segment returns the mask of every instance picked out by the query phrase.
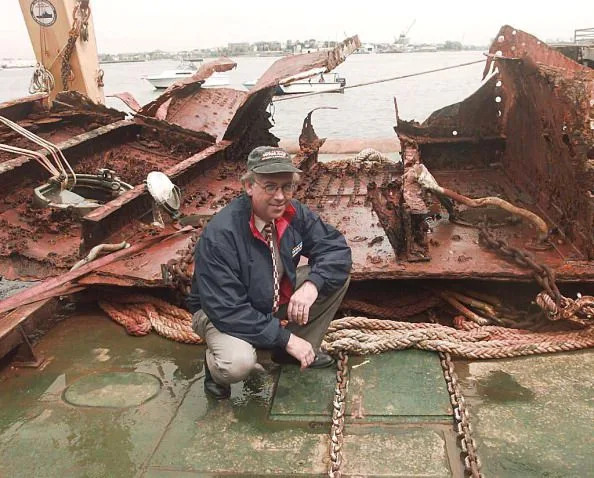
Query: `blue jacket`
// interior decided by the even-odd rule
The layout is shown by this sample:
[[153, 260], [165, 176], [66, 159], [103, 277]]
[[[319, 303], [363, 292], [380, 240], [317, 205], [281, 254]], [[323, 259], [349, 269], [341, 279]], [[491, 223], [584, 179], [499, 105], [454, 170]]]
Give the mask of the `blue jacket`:
[[[279, 320], [272, 314], [273, 290], [272, 258], [266, 242], [254, 226], [250, 196], [244, 194], [235, 199], [212, 218], [202, 233], [195, 250], [195, 267], [191, 290], [188, 300], [189, 311], [193, 313], [202, 308], [212, 323], [219, 331], [244, 340], [256, 347], [267, 348], [278, 347], [285, 348], [291, 332], [280, 326]], [[352, 263], [350, 250], [343, 235], [335, 228], [323, 222], [318, 215], [295, 199], [288, 204], [284, 215], [275, 222], [278, 238], [279, 250], [285, 273], [281, 287], [281, 303], [286, 302], [295, 289], [296, 279], [296, 268], [302, 255], [308, 258], [311, 271], [308, 280], [314, 283], [320, 294], [328, 294], [342, 286], [350, 273]]]

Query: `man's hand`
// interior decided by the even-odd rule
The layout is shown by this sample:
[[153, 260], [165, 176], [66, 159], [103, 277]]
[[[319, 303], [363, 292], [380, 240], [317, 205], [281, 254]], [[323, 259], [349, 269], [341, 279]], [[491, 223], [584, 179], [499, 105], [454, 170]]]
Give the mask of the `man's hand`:
[[313, 350], [312, 345], [307, 341], [293, 334], [291, 334], [288, 342], [286, 348], [287, 353], [289, 354], [299, 361], [301, 365], [301, 370], [305, 369], [313, 362], [315, 358], [315, 354]]
[[287, 310], [287, 316], [289, 321], [295, 322], [300, 325], [304, 325], [307, 324], [309, 317], [309, 312], [310, 308], [318, 297], [318, 291], [315, 285], [310, 281], [305, 281], [299, 289], [291, 296]]

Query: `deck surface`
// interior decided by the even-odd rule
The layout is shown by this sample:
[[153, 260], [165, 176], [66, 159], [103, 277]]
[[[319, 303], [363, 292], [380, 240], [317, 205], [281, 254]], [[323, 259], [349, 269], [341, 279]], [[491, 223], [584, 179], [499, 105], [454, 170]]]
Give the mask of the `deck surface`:
[[[0, 477], [74, 477], [283, 476], [323, 476], [327, 467], [329, 418], [335, 377], [332, 369], [303, 372], [271, 363], [267, 352], [258, 355], [266, 371], [233, 386], [231, 400], [216, 402], [205, 397], [203, 390], [204, 347], [179, 344], [152, 334], [142, 338], [127, 336], [122, 328], [94, 309], [60, 322], [36, 347], [48, 360], [44, 369], [16, 369], [8, 367], [0, 371]], [[519, 359], [455, 363], [470, 409], [486, 477], [588, 476], [592, 469], [591, 432], [592, 353], [587, 351]], [[352, 359], [345, 432], [344, 471], [346, 476], [462, 477], [446, 388], [436, 354], [420, 351], [403, 351]]]

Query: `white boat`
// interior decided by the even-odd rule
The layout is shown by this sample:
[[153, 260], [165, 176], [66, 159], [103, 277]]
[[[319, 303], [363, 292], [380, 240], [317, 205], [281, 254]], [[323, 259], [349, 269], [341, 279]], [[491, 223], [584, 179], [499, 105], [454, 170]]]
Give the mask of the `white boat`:
[[279, 88], [282, 94], [302, 94], [316, 92], [337, 92], [342, 93], [346, 84], [346, 79], [338, 75], [340, 74], [333, 72], [321, 73], [320, 74], [310, 78], [296, 81], [285, 85], [279, 85]]
[[[329, 73], [322, 73], [310, 78], [300, 80], [284, 85], [278, 85], [275, 93], [276, 95], [293, 94], [302, 94], [316, 92], [335, 92], [342, 93], [346, 84], [346, 79], [338, 75], [338, 73], [331, 72]], [[245, 88], [249, 90], [258, 82], [253, 80], [242, 83]]]
[[[176, 82], [188, 78], [197, 72], [197, 67], [192, 63], [186, 63], [188, 62], [179, 64], [178, 69], [170, 70], [166, 70], [157, 75], [148, 76], [142, 77], [146, 80], [156, 89], [164, 89], [169, 87]], [[202, 85], [203, 88], [213, 88], [226, 86], [230, 84], [230, 79], [228, 73], [224, 72], [214, 72]]]

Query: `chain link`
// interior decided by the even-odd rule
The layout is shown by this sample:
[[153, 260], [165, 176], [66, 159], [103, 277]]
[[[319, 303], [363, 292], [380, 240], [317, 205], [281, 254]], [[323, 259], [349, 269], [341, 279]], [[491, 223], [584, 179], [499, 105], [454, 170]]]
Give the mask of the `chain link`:
[[348, 355], [343, 350], [337, 353], [337, 365], [335, 393], [333, 403], [332, 423], [330, 434], [330, 464], [328, 472], [328, 477], [339, 478], [343, 475], [341, 469], [343, 462], [342, 448], [344, 439], [343, 434], [345, 423], [346, 396], [348, 385]]
[[76, 7], [75, 10], [75, 15], [79, 12], [81, 25], [80, 30], [80, 36], [82, 41], [87, 42], [89, 37], [88, 26], [89, 28], [89, 22], [91, 11], [89, 4], [89, 0], [80, 0], [78, 7], [78, 12]]
[[97, 86], [100, 88], [104, 87], [104, 70], [102, 69], [98, 69], [97, 76]]
[[535, 280], [544, 290], [537, 295], [535, 300], [537, 304], [546, 314], [550, 320], [565, 320], [584, 327], [591, 326], [594, 315], [594, 296], [581, 296], [576, 300], [565, 297], [561, 294], [556, 284], [556, 279], [554, 271], [546, 265], [537, 263], [531, 255], [526, 252], [508, 245], [505, 241], [498, 239], [483, 226], [479, 230], [479, 239], [486, 247], [490, 248], [523, 267], [531, 269]]
[[[477, 446], [473, 436], [473, 431], [467, 406], [460, 387], [450, 354], [446, 352], [440, 352], [439, 356], [452, 406], [456, 423], [456, 432], [464, 457], [463, 461], [467, 476], [474, 478], [484, 478], [480, 470], [482, 465], [477, 453]], [[339, 351], [337, 355], [337, 365], [335, 393], [333, 403], [332, 423], [330, 434], [330, 464], [327, 476], [334, 478], [340, 478], [342, 474], [343, 455], [342, 450], [344, 439], [346, 396], [348, 385], [348, 356], [345, 351]]]
[[79, 34], [79, 29], [76, 28], [76, 19], [75, 21], [75, 25], [70, 31], [68, 40], [62, 56], [61, 75], [62, 85], [63, 91], [69, 91], [69, 84], [72, 78], [72, 70], [70, 64], [70, 59], [75, 46], [75, 44]]
[[183, 297], [187, 297], [190, 292], [193, 273], [194, 257], [194, 253], [197, 241], [201, 231], [202, 227], [198, 230], [193, 232], [185, 249], [178, 251], [176, 257], [168, 261], [167, 264], [162, 265], [162, 274], [165, 284], [171, 284], [180, 292]]
[[530, 254], [517, 248], [511, 246], [501, 239], [496, 238], [486, 227], [479, 228], [479, 240], [487, 247], [497, 252], [521, 266], [532, 270], [534, 279], [544, 290], [549, 296], [553, 298], [558, 307], [562, 305], [563, 298], [556, 284], [555, 272], [545, 264], [538, 264]]
[[473, 430], [470, 421], [470, 417], [464, 397], [462, 396], [461, 389], [449, 352], [439, 352], [440, 361], [448, 389], [456, 423], [456, 431], [460, 446], [464, 455], [464, 465], [467, 476], [474, 478], [482, 478], [483, 476], [480, 470], [482, 465], [478, 456], [476, 443], [473, 437]]
[[75, 47], [76, 42], [80, 35], [83, 41], [88, 41], [88, 23], [90, 16], [90, 8], [87, 0], [79, 0], [73, 11], [73, 24], [70, 30], [68, 39], [62, 55], [61, 76], [63, 91], [68, 91], [70, 82], [73, 78], [73, 74], [70, 63], [71, 57]]

